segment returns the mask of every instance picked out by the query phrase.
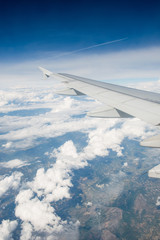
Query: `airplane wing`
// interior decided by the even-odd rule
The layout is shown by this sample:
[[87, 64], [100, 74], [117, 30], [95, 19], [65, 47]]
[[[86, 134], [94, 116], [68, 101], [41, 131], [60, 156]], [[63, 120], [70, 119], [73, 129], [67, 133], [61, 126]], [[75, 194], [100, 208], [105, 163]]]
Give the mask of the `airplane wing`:
[[[39, 67], [43, 73], [44, 77], [52, 77], [56, 79], [61, 81], [65, 85], [65, 89], [56, 93], [60, 94], [77, 96], [75, 95], [87, 95], [103, 103], [103, 106], [93, 111], [88, 113], [88, 116], [94, 117], [113, 118], [126, 118], [135, 117], [140, 119], [146, 122], [156, 126], [160, 126], [160, 94], [121, 86], [89, 79], [63, 73], [53, 73], [43, 68]], [[145, 140], [141, 142], [141, 146], [156, 147], [160, 147], [160, 135], [158, 135]]]

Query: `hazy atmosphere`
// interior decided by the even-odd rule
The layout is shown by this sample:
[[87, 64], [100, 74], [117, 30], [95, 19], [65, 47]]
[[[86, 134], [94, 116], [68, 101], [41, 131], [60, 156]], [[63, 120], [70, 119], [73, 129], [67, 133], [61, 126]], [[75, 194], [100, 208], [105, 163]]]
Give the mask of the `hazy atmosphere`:
[[146, 173], [149, 169], [160, 163], [160, 149], [156, 149], [141, 147], [139, 141], [158, 133], [159, 129], [136, 118], [126, 119], [89, 118], [86, 113], [100, 106], [100, 102], [94, 100], [87, 96], [67, 97], [56, 95], [55, 90], [65, 87], [58, 82], [51, 78], [43, 79], [38, 65], [56, 73], [68, 73], [83, 77], [160, 93], [160, 3], [156, 1], [55, 1], [47, 0], [45, 1], [6, 1], [1, 3], [0, 14], [0, 140], [1, 147], [0, 156], [0, 239], [5, 240], [13, 239], [30, 240], [44, 239], [51, 240], [79, 240], [94, 239], [98, 240], [139, 239], [143, 240], [158, 239], [160, 232], [159, 227], [160, 211], [156, 204], [160, 191], [159, 179], [150, 179]]

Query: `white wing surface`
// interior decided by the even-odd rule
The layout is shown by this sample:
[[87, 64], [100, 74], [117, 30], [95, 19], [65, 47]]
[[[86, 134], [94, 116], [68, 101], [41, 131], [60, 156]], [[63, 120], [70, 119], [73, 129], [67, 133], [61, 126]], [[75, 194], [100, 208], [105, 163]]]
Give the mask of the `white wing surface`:
[[[63, 90], [56, 93], [67, 95], [87, 95], [103, 103], [102, 107], [92, 112], [88, 113], [89, 116], [96, 117], [112, 118], [123, 117], [121, 118], [135, 117], [140, 119], [146, 122], [156, 126], [160, 126], [160, 94], [146, 91], [139, 90], [122, 86], [97, 81], [68, 74], [63, 73], [55, 74], [45, 69], [40, 67], [40, 69], [46, 77], [50, 76], [64, 83], [66, 88]], [[151, 138], [147, 141], [145, 141], [140, 144], [144, 146], [155, 147], [160, 147], [160, 136], [155, 138]]]

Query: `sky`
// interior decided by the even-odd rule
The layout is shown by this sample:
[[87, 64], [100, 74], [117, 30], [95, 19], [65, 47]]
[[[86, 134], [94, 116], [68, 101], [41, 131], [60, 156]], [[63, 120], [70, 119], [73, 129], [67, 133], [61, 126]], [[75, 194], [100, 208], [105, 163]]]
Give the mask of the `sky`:
[[129, 39], [123, 42], [113, 44], [107, 47], [100, 47], [97, 51], [104, 50], [109, 51], [124, 48], [159, 45], [160, 35], [160, 20], [159, 9], [160, 5], [159, 1], [119, 1], [115, 0], [111, 1], [57, 1], [53, 0], [39, 1], [35, 0], [11, 1], [6, 1], [1, 2], [0, 17], [0, 42], [1, 60], [7, 61], [11, 59], [17, 60], [36, 57], [35, 56], [42, 52], [51, 51], [71, 51], [108, 41], [110, 41], [126, 37]]
[[[159, 80], [160, 72], [159, 68], [160, 60], [160, 30], [160, 20], [159, 9], [160, 5], [159, 1], [119, 1], [115, 0], [111, 1], [56, 1], [50, 0], [42, 1], [19, 0], [15, 1], [1, 1], [0, 16], [0, 81], [1, 87], [12, 87], [16, 85], [29, 85], [34, 82], [41, 84], [41, 76], [37, 69], [38, 65], [57, 72], [66, 72], [81, 76], [120, 84], [124, 84], [127, 82]], [[106, 42], [113, 42], [106, 45], [102, 45], [92, 48], [90, 46], [98, 45]], [[121, 41], [115, 41], [115, 40], [124, 39]], [[78, 49], [85, 49], [80, 51]]]

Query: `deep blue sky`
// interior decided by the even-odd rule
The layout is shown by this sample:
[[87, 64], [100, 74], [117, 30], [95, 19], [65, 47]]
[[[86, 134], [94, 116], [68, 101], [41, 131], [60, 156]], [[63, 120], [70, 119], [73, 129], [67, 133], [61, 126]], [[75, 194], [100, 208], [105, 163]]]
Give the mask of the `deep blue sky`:
[[75, 1], [68, 1], [70, 0], [62, 1], [46, 0], [40, 1], [28, 0], [14, 1], [2, 0], [0, 7], [0, 45], [1, 59], [7, 60], [11, 57], [18, 58], [16, 59], [31, 57], [35, 56], [37, 52], [50, 51], [71, 51], [99, 43], [114, 40], [119, 38], [128, 37], [127, 41], [125, 41], [111, 45], [106, 48], [114, 49], [139, 47], [151, 45], [159, 45], [160, 41], [160, 1], [151, 0], [127, 1], [116, 0], [108, 1]]

